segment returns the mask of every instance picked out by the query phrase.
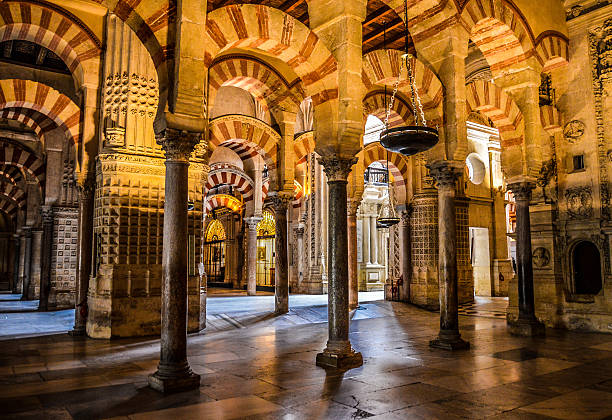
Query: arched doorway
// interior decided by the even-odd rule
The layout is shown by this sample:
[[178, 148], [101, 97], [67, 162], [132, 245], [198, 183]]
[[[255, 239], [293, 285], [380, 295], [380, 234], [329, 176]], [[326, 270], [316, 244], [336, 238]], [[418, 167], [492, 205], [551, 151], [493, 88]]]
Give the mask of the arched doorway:
[[572, 253], [573, 274], [574, 288], [576, 294], [589, 295], [596, 295], [601, 291], [602, 287], [601, 262], [599, 250], [592, 242], [586, 241], [582, 241], [575, 246]]
[[226, 248], [225, 244], [226, 238], [226, 233], [222, 223], [218, 219], [213, 219], [208, 225], [206, 231], [204, 245], [204, 267], [207, 277], [207, 282], [209, 286], [217, 286], [225, 281], [225, 258]]
[[275, 219], [272, 213], [268, 210], [264, 210], [262, 219], [257, 226], [257, 257], [256, 282], [258, 289], [266, 290], [268, 288], [273, 289], [275, 284]]

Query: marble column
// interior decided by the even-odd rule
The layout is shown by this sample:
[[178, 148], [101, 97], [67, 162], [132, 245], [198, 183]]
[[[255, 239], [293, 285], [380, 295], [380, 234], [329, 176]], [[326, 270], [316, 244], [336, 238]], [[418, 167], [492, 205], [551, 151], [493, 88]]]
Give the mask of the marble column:
[[328, 201], [329, 205], [328, 222], [329, 241], [328, 246], [328, 331], [329, 335], [326, 348], [321, 353], [317, 354], [316, 362], [317, 366], [349, 369], [363, 365], [362, 354], [354, 351], [349, 340], [349, 295], [348, 240], [346, 216], [347, 212], [347, 178], [352, 166], [356, 163], [357, 158], [340, 158], [336, 155], [319, 158], [328, 179]]
[[304, 243], [304, 238], [305, 226], [301, 223], [295, 228], [296, 238], [297, 244], [295, 257], [297, 268], [297, 277], [298, 293], [302, 288], [302, 283], [304, 279], [304, 258], [305, 254]]
[[281, 192], [272, 194], [272, 204], [275, 211], [275, 227], [276, 231], [275, 240], [275, 314], [283, 314], [289, 312], [289, 289], [287, 241], [287, 212], [291, 196], [287, 193]]
[[364, 264], [370, 263], [370, 225], [368, 216], [362, 216], [362, 221], [363, 237], [362, 241], [363, 245], [363, 251], [362, 249], [363, 255], [362, 260]]
[[[92, 273], [93, 239], [93, 217], [94, 203], [95, 181], [93, 178], [86, 177], [84, 182], [78, 184], [79, 201], [79, 213], [77, 263], [77, 283], [74, 327], [70, 334], [76, 336], [86, 334], [87, 313], [87, 299], [89, 287], [89, 280]], [[94, 277], [98, 273], [93, 273]]]
[[378, 264], [378, 233], [376, 226], [376, 216], [372, 214], [369, 218], [370, 226], [370, 255], [372, 264]]
[[456, 183], [463, 170], [463, 164], [459, 163], [440, 161], [429, 166], [432, 175], [437, 182], [438, 194], [438, 227], [439, 249], [439, 269], [440, 329], [438, 337], [430, 342], [431, 347], [449, 350], [469, 349], [469, 343], [462, 339], [459, 332], [458, 317], [458, 285], [457, 252], [456, 246], [457, 238], [455, 202]]
[[508, 321], [508, 329], [511, 334], [523, 336], [540, 336], [545, 334], [545, 326], [536, 318], [535, 313], [532, 257], [531, 234], [529, 204], [531, 197], [531, 193], [536, 184], [529, 182], [518, 182], [509, 184], [508, 188], [514, 195], [516, 203], [516, 245], [518, 284], [518, 301], [519, 315], [517, 320], [512, 322]]
[[349, 309], [355, 309], [358, 305], [358, 278], [357, 255], [357, 212], [360, 202], [351, 201], [348, 205], [347, 224], [348, 234], [348, 260], [349, 264], [348, 268], [349, 288]]
[[[41, 270], [42, 238], [43, 234], [42, 230], [37, 229], [32, 231], [32, 246], [30, 264], [30, 281], [28, 295], [29, 299], [36, 300], [34, 299], [40, 298], [41, 276]], [[39, 293], [36, 292], [38, 288]]]
[[41, 206], [42, 218], [42, 225], [43, 229], [42, 234], [41, 276], [40, 287], [40, 298], [38, 310], [41, 311], [48, 311], [48, 301], [50, 289], [52, 252], [53, 242], [53, 224], [54, 220], [53, 211], [50, 206]]
[[18, 278], [17, 283], [15, 287], [15, 293], [23, 293], [23, 288], [25, 268], [25, 250], [26, 246], [25, 245], [26, 243], [25, 234], [22, 227], [18, 235], [19, 246], [18, 267], [17, 265]]
[[410, 302], [410, 290], [411, 268], [410, 264], [411, 260], [410, 227], [410, 211], [403, 211], [401, 214], [400, 231], [400, 235], [401, 269], [402, 284], [399, 287], [400, 293], [400, 300], [406, 302]]
[[32, 228], [26, 225], [23, 229], [25, 241], [25, 245], [23, 269], [24, 270], [23, 275], [22, 296], [21, 300], [28, 300], [29, 296], [29, 290], [31, 271], [32, 232]]
[[16, 293], [17, 285], [19, 277], [19, 252], [20, 254], [19, 248], [20, 242], [18, 236], [13, 235], [10, 242], [12, 251], [11, 255], [12, 261], [13, 266], [11, 272], [11, 285], [10, 289], [12, 293]]
[[162, 263], [161, 345], [160, 360], [157, 371], [148, 377], [149, 387], [162, 392], [170, 392], [195, 388], [199, 388], [200, 376], [192, 372], [187, 359], [187, 298], [188, 232], [188, 169], [190, 156], [201, 134], [166, 128], [164, 135], [156, 138], [165, 152], [166, 160]]
[[257, 251], [257, 225], [261, 219], [260, 217], [250, 217], [244, 219], [246, 230], [246, 245], [247, 249], [246, 254], [246, 265], [247, 295], [252, 296], [256, 296], [256, 273]]

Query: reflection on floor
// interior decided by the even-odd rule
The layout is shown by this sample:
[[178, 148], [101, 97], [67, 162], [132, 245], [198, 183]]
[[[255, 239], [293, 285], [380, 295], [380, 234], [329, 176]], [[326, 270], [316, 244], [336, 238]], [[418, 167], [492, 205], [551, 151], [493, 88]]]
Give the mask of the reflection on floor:
[[460, 315], [505, 319], [508, 303], [508, 297], [485, 297], [475, 296], [475, 300], [474, 303], [459, 305], [459, 311]]
[[328, 325], [321, 323], [296, 325], [283, 323], [246, 325], [243, 329], [215, 332], [210, 330], [189, 337], [188, 354], [192, 368], [202, 375], [200, 389], [164, 396], [146, 387], [146, 376], [156, 370], [160, 340], [140, 339], [106, 341], [71, 337], [65, 334], [3, 342], [0, 354], [0, 408], [3, 418], [95, 419], [100, 418], [160, 419], [352, 419], [369, 417], [373, 419], [445, 419], [474, 418], [513, 419], [599, 419], [612, 416], [612, 335], [576, 333], [549, 329], [544, 339], [516, 338], [507, 333], [504, 320], [479, 317], [459, 317], [463, 336], [471, 342], [472, 350], [453, 353], [428, 348], [428, 342], [438, 331], [439, 315], [400, 303], [379, 301], [372, 304], [383, 316], [351, 322], [351, 339], [354, 347], [363, 353], [365, 366], [345, 372], [315, 367], [315, 355], [326, 345]]
[[6, 340], [19, 337], [21, 338], [46, 334], [56, 334], [69, 331], [73, 327], [74, 321], [74, 309], [70, 309], [50, 312], [37, 312], [39, 300], [23, 301], [20, 300], [21, 294], [0, 294], [0, 340]]

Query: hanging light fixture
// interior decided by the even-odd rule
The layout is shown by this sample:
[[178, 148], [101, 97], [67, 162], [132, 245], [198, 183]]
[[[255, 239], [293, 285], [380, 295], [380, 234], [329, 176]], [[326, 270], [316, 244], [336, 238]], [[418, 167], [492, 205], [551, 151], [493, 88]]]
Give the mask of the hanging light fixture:
[[[387, 150], [404, 155], [409, 156], [428, 150], [435, 146], [439, 140], [438, 130], [434, 128], [428, 127], [419, 95], [416, 87], [414, 71], [411, 64], [412, 55], [408, 52], [409, 36], [407, 25], [408, 20], [407, 13], [407, 0], [404, 0], [405, 30], [405, 54], [403, 54], [398, 76], [390, 102], [387, 111], [385, 123], [385, 129], [381, 132], [380, 141], [381, 145]], [[404, 64], [406, 65], [411, 91], [411, 100], [415, 121], [415, 125], [409, 126], [402, 126], [391, 128], [388, 127], [388, 122], [391, 110], [393, 106], [399, 85]]]
[[[391, 198], [391, 186], [390, 182], [389, 159], [389, 153], [387, 150], [386, 157], [386, 167], [387, 185], [388, 195], [387, 197], [388, 215], [384, 216], [384, 206], [381, 206], [379, 214], [376, 220], [376, 225], [377, 229], [385, 229], [398, 224], [400, 220], [397, 216]], [[383, 45], [386, 50], [386, 22], [383, 21]], [[390, 107], [387, 110], [387, 117], [385, 123], [385, 127], [387, 129]], [[384, 104], [386, 107], [386, 86], [385, 84], [384, 100], [383, 98]]]

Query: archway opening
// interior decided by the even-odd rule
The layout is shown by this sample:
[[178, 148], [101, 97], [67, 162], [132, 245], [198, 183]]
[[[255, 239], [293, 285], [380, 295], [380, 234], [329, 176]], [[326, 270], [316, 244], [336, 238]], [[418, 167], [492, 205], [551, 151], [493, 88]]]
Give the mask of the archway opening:
[[601, 291], [602, 287], [601, 262], [599, 250], [592, 242], [586, 241], [582, 241], [575, 246], [572, 255], [574, 289], [576, 294], [587, 295], [596, 295]]
[[256, 282], [258, 290], [268, 290], [273, 291], [275, 284], [275, 219], [273, 214], [269, 210], [264, 210], [262, 219], [257, 226], [257, 252], [256, 275]]
[[204, 267], [207, 277], [207, 283], [209, 287], [223, 287], [225, 284], [225, 277], [226, 233], [222, 223], [217, 219], [213, 219], [208, 225], [206, 231], [204, 245]]

